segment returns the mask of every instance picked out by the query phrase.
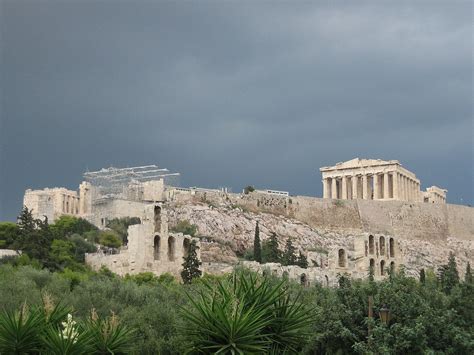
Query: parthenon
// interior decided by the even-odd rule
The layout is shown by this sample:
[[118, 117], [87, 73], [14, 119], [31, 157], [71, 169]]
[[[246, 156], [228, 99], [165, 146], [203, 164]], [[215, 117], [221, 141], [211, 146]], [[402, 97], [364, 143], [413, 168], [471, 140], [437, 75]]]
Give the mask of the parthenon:
[[362, 159], [356, 158], [345, 162], [337, 163], [335, 166], [319, 168], [322, 174], [323, 190], [323, 198], [340, 199], [390, 200], [400, 200], [405, 201], [442, 203], [446, 203], [446, 190], [434, 187], [430, 189], [436, 189], [437, 195], [435, 199], [425, 197], [432, 194], [432, 190], [428, 190], [422, 193], [420, 181], [415, 174], [401, 166], [400, 162], [397, 160], [384, 161], [379, 159]]

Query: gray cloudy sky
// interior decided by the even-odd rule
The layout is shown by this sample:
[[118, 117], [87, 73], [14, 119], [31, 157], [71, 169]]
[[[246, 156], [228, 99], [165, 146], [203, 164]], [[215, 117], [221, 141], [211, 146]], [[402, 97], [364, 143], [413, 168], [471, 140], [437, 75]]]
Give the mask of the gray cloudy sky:
[[60, 186], [76, 189], [83, 172], [110, 166], [132, 166], [154, 163], [182, 173], [181, 184], [185, 186], [231, 187], [236, 192], [247, 184], [289, 191], [293, 194], [321, 196], [321, 180], [318, 168], [356, 157], [397, 159], [420, 178], [424, 188], [434, 184], [448, 189], [450, 203], [473, 203], [472, 6], [470, 1], [314, 1], [310, 2], [230, 1], [48, 1], [0, 0], [1, 57], [0, 164], [0, 220], [14, 219], [20, 209], [24, 189]]

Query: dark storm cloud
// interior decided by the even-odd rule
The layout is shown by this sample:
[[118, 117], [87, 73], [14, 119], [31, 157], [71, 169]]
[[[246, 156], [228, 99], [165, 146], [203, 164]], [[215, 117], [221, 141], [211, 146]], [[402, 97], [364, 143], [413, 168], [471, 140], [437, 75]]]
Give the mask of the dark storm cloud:
[[183, 185], [228, 186], [237, 191], [249, 183], [264, 187], [289, 190], [295, 194], [321, 195], [319, 167], [356, 157], [398, 159], [421, 179], [424, 187], [434, 184], [447, 188], [450, 202], [473, 203], [473, 159], [472, 118], [471, 3], [458, 1], [364, 2], [279, 2], [43, 1], [4, 1], [0, 2], [1, 18], [1, 112], [0, 219], [12, 219], [20, 208], [23, 191], [29, 187], [62, 186], [77, 188], [82, 172], [108, 166], [128, 166], [155, 163], [181, 172]]

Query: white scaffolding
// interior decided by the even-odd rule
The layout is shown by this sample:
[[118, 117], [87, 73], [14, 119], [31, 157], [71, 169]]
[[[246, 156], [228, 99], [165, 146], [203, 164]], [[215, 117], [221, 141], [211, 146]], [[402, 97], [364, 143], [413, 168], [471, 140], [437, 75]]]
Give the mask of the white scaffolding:
[[178, 173], [171, 173], [168, 169], [160, 168], [156, 165], [149, 165], [145, 166], [120, 168], [111, 167], [92, 172], [85, 172], [83, 175], [84, 179], [92, 185], [99, 196], [104, 197], [110, 197], [123, 195], [130, 185], [132, 185], [148, 181], [163, 180], [165, 185], [178, 187], [180, 174]]

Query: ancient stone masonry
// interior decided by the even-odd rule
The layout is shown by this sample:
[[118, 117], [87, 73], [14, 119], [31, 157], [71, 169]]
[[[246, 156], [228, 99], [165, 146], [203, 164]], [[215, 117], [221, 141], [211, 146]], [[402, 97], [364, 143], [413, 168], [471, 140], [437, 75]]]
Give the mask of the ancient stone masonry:
[[[416, 276], [421, 268], [435, 268], [447, 261], [449, 250], [456, 253], [460, 273], [474, 256], [474, 207], [446, 204], [446, 190], [433, 186], [422, 192], [419, 181], [413, 173], [402, 167], [398, 161], [354, 159], [349, 161], [320, 169], [323, 177], [324, 198], [291, 195], [286, 191], [259, 189], [249, 193], [230, 193], [227, 189], [185, 188], [177, 186], [178, 173], [172, 173], [155, 165], [130, 168], [111, 168], [85, 173], [78, 192], [60, 188], [25, 191], [24, 205], [31, 209], [36, 218], [48, 218], [51, 223], [64, 214], [85, 218], [101, 229], [107, 229], [108, 222], [113, 218], [138, 217], [142, 223], [128, 227], [128, 244], [117, 251], [101, 250], [97, 253], [87, 255], [86, 262], [96, 269], [103, 265], [120, 275], [149, 271], [158, 274], [166, 272], [179, 276], [183, 259], [193, 238], [189, 236], [168, 231], [168, 224], [175, 225], [181, 221], [186, 221], [197, 226], [202, 243], [197, 240], [203, 260], [203, 272], [215, 273], [228, 272], [238, 263], [259, 272], [269, 272], [311, 284], [316, 281], [329, 286], [337, 282], [337, 274], [347, 274], [355, 278], [365, 278], [371, 269], [376, 280], [386, 277], [387, 271], [405, 265], [408, 274]], [[309, 269], [271, 264], [262, 265], [237, 260], [252, 245], [256, 220], [259, 221], [262, 243], [273, 233], [277, 234], [281, 249], [290, 237], [297, 249], [307, 256]]]
[[23, 201], [23, 205], [26, 206], [33, 211], [32, 213], [34, 218], [41, 219], [47, 218], [51, 223], [62, 215], [67, 215], [80, 216], [80, 200], [76, 191], [68, 190], [64, 188], [47, 188], [42, 190], [32, 190], [30, 189], [26, 190]]
[[419, 202], [420, 201], [442, 203], [446, 203], [446, 190], [435, 187], [428, 188], [426, 192], [422, 193], [420, 189], [420, 180], [416, 178], [415, 174], [402, 167], [398, 160], [385, 161], [378, 159], [361, 159], [357, 158], [345, 162], [337, 163], [335, 166], [319, 168], [322, 173], [323, 191], [323, 198], [341, 199], [348, 200], [354, 199], [377, 200], [398, 200]]
[[[161, 204], [150, 205], [145, 207], [141, 216], [140, 216], [142, 223], [137, 225], [133, 225], [128, 228], [128, 245], [120, 249], [118, 253], [109, 254], [109, 251], [100, 250], [96, 253], [86, 254], [86, 263], [97, 270], [105, 266], [118, 275], [135, 274], [142, 272], [152, 272], [158, 275], [165, 273], [170, 273], [179, 278], [182, 267], [183, 258], [187, 255], [191, 241], [195, 240], [198, 246], [200, 245], [199, 240], [190, 236], [179, 233], [170, 233], [168, 230], [168, 224], [166, 212]], [[198, 249], [198, 258], [200, 254]]]

